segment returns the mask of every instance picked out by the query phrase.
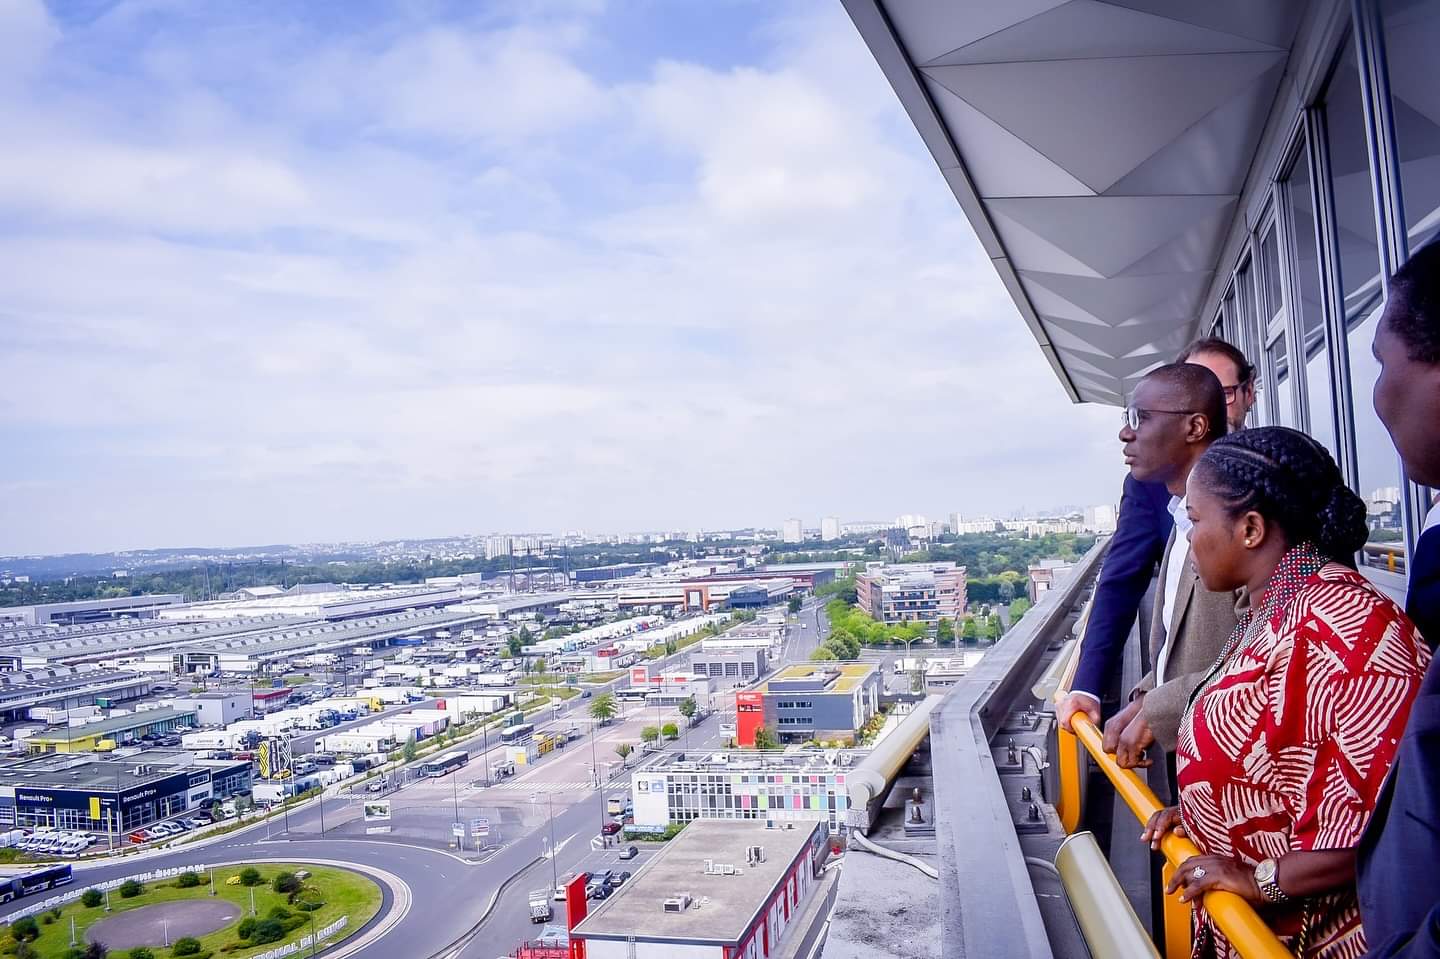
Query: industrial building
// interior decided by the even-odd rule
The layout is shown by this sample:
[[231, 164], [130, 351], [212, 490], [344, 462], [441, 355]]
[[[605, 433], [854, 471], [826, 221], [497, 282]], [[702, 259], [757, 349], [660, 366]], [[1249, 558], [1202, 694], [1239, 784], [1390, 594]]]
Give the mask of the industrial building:
[[757, 689], [736, 692], [737, 725], [736, 741], [739, 746], [754, 746], [757, 732], [762, 725], [770, 730], [780, 742], [829, 741], [852, 741], [856, 732], [877, 712], [883, 683], [877, 664], [820, 662], [796, 664], [786, 667]]
[[805, 751], [797, 755], [758, 755], [752, 751], [732, 750], [695, 757], [667, 752], [658, 762], [635, 773], [631, 788], [635, 828], [663, 829], [667, 825], [701, 819], [755, 820], [772, 826], [792, 822], [825, 822], [834, 833], [846, 824], [848, 803], [845, 780], [864, 751]]
[[690, 669], [698, 674], [708, 676], [716, 686], [726, 686], [751, 682], [768, 671], [768, 654], [770, 647], [767, 642], [760, 646], [761, 641], [752, 647], [735, 649], [703, 649], [690, 655]]
[[570, 575], [571, 581], [578, 585], [590, 583], [605, 582], [637, 575], [657, 567], [654, 563], [621, 563], [606, 566], [586, 568], [573, 570]]
[[768, 829], [758, 823], [711, 820], [694, 821], [629, 880], [571, 930], [572, 944], [581, 945], [584, 959], [762, 959], [776, 953], [814, 887], [827, 850], [827, 826], [818, 822], [809, 828]]
[[194, 711], [201, 726], [222, 726], [249, 717], [251, 713], [252, 695], [248, 692], [233, 692], [214, 691], [179, 697], [175, 698], [175, 706], [181, 709]]
[[71, 708], [119, 703], [141, 698], [149, 694], [152, 688], [152, 678], [135, 672], [102, 670], [95, 667], [59, 667], [0, 673], [0, 718], [7, 722], [31, 718], [31, 710], [48, 709], [62, 711]]
[[183, 752], [148, 751], [139, 757], [115, 758], [49, 755], [29, 757], [0, 767], [0, 826], [43, 827], [120, 834], [190, 809], [207, 808], [213, 800], [249, 788], [250, 766], [249, 761], [200, 761]]
[[21, 626], [67, 625], [112, 620], [120, 617], [147, 618], [157, 615], [163, 608], [181, 605], [185, 598], [180, 594], [153, 594], [138, 596], [72, 601], [11, 607], [4, 609], [6, 621]]
[[943, 617], [955, 621], [964, 615], [967, 605], [966, 569], [954, 563], [933, 563], [929, 564], [907, 564], [869, 569], [856, 576], [857, 605], [870, 617], [883, 623], [916, 622], [934, 623]]
[[145, 736], [170, 734], [197, 725], [197, 713], [192, 709], [162, 707], [118, 715], [87, 723], [34, 733], [24, 740], [31, 753], [45, 753], [49, 752], [74, 753], [112, 749], [138, 740]]

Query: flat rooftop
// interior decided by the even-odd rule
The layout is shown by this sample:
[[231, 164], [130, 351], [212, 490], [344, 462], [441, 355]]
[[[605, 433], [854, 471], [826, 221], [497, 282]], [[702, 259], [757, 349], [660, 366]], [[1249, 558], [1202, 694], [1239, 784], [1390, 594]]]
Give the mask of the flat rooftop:
[[197, 717], [194, 709], [157, 708], [130, 713], [71, 727], [64, 727], [33, 735], [28, 739], [35, 742], [67, 742], [77, 738], [122, 731], [166, 721], [189, 718], [193, 720]]
[[[52, 753], [27, 758], [0, 767], [0, 785], [21, 788], [69, 789], [83, 791], [110, 791], [123, 790], [164, 779], [186, 769], [185, 765], [152, 765], [133, 757], [123, 760], [97, 760], [90, 756], [58, 753]], [[136, 769], [147, 770], [137, 773]]]
[[[847, 693], [852, 691], [870, 676], [878, 672], [878, 665], [874, 663], [851, 663], [825, 662], [821, 663], [804, 663], [787, 666], [759, 688], [762, 693], [784, 693], [817, 691], [823, 693]], [[833, 682], [827, 682], [821, 690], [811, 690], [797, 684], [819, 682], [834, 674]], [[786, 689], [782, 687], [787, 683], [796, 683], [796, 688]], [[781, 683], [782, 688], [772, 690], [772, 684]]]
[[[816, 828], [824, 829], [823, 824], [800, 823], [795, 829], [771, 829], [756, 821], [695, 820], [573, 930], [573, 936], [621, 939], [631, 936], [647, 941], [670, 940], [737, 945], [796, 859], [807, 847]], [[682, 912], [664, 912], [663, 901], [685, 893], [693, 902]], [[705, 860], [736, 866], [735, 875], [706, 875]], [[745, 849], [753, 844], [764, 847], [764, 861], [756, 865], [746, 865]]]

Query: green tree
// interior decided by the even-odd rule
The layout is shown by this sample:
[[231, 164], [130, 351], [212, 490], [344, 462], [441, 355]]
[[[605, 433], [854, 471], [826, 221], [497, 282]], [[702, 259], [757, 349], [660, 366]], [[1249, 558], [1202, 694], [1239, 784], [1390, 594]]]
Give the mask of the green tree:
[[962, 628], [962, 636], [965, 642], [972, 645], [978, 641], [979, 635], [979, 628], [973, 616], [966, 616]]
[[542, 657], [535, 659], [534, 670], [537, 673], [544, 673], [546, 668], [546, 660]]
[[678, 738], [679, 734], [679, 728], [674, 722], [664, 724], [661, 729], [661, 734], [667, 739], [672, 741]]
[[277, 941], [284, 937], [286, 931], [284, 922], [277, 919], [267, 918], [257, 922], [252, 931], [249, 940], [252, 944], [263, 944]]
[[418, 754], [418, 747], [413, 730], [407, 737], [406, 741], [402, 749], [402, 759], [407, 763], [414, 761]]
[[633, 751], [633, 747], [631, 744], [622, 742], [617, 744], [614, 748], [615, 753], [622, 759], [622, 767], [628, 762], [628, 757]]
[[107, 946], [100, 942], [91, 942], [85, 947], [83, 959], [108, 959], [109, 951]]
[[687, 720], [687, 725], [691, 722], [698, 711], [698, 705], [694, 697], [690, 696], [683, 700], [678, 704], [677, 709], [681, 716]]
[[202, 950], [201, 942], [197, 938], [187, 936], [176, 939], [172, 946], [172, 951], [173, 955], [178, 957], [198, 955]]
[[144, 890], [144, 886], [138, 881], [134, 879], [129, 879], [120, 885], [118, 891], [121, 897], [126, 899], [138, 897]]
[[943, 646], [947, 644], [954, 644], [956, 636], [953, 623], [949, 618], [941, 617], [937, 623], [936, 632], [936, 640], [937, 646]]
[[815, 650], [810, 654], [809, 659], [813, 661], [837, 661], [839, 658], [834, 651], [826, 646], [822, 645]]
[[218, 800], [213, 802], [210, 808], [210, 816], [212, 821], [219, 821], [224, 818], [222, 803]]
[[283, 894], [289, 894], [297, 891], [301, 886], [301, 882], [293, 872], [285, 871], [281, 871], [274, 879], [272, 883], [272, 887], [276, 893]]
[[263, 878], [258, 870], [254, 867], [245, 867], [239, 874], [240, 884], [244, 886], [251, 887], [257, 886], [263, 884]]
[[761, 726], [756, 730], [754, 743], [754, 747], [758, 750], [772, 750], [779, 747], [779, 743], [777, 738], [772, 730], [765, 726]]
[[618, 705], [613, 694], [608, 692], [595, 697], [588, 708], [589, 715], [603, 725], [614, 719], [618, 712]]
[[1010, 621], [1012, 626], [1016, 623], [1028, 612], [1032, 605], [1028, 598], [1024, 597], [1019, 597], [1010, 602]]
[[186, 871], [177, 876], [176, 881], [176, 886], [180, 888], [193, 888], [198, 887], [201, 883], [201, 879], [198, 873], [191, 871]]
[[25, 916], [14, 921], [10, 927], [11, 936], [19, 942], [27, 942], [37, 940], [40, 934], [39, 923], [31, 916]]
[[517, 658], [521, 656], [523, 647], [526, 643], [517, 635], [512, 635], [506, 638], [506, 646], [505, 650], [509, 655], [510, 658]]
[[127, 954], [127, 959], [155, 959], [155, 954], [151, 948], [144, 946], [138, 946], [129, 950]]
[[84, 906], [88, 908], [95, 908], [100, 906], [103, 902], [103, 893], [97, 889], [91, 888], [85, 890], [81, 897], [81, 901]]
[[643, 742], [650, 744], [655, 742], [660, 738], [661, 732], [658, 726], [649, 725], [642, 728], [640, 735]]
[[789, 613], [794, 614], [799, 613], [802, 607], [802, 601], [800, 597], [792, 597], [788, 602], [787, 607]]

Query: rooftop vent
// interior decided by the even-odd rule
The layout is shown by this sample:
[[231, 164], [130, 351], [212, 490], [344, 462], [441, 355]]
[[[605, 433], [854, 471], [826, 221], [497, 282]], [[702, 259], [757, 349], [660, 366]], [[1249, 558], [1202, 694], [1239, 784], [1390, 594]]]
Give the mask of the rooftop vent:
[[691, 897], [687, 894], [681, 894], [679, 896], [663, 900], [662, 905], [664, 913], [680, 913], [690, 906], [692, 902]]

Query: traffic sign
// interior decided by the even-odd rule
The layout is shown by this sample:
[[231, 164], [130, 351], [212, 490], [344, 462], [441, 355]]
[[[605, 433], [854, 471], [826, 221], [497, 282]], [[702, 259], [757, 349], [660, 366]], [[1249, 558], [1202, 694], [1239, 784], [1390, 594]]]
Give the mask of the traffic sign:
[[465, 827], [463, 823], [457, 822], [452, 823], [451, 830], [452, 836], [459, 838], [463, 838], [465, 834]]
[[471, 835], [474, 837], [488, 837], [490, 834], [490, 824], [487, 818], [481, 817], [472, 820], [470, 825], [471, 829]]

